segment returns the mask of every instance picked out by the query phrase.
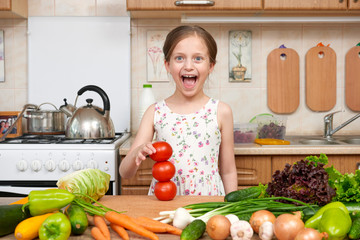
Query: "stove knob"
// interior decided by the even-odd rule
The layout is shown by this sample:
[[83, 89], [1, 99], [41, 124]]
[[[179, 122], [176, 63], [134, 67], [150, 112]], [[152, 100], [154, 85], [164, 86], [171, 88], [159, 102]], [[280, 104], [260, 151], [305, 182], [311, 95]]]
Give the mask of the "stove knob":
[[31, 162], [31, 169], [36, 172], [40, 171], [42, 166], [41, 162], [39, 160], [35, 160]]
[[87, 164], [88, 169], [89, 168], [96, 169], [98, 168], [98, 165], [96, 161], [94, 160], [90, 160]]
[[68, 171], [70, 169], [70, 165], [68, 161], [62, 160], [59, 164], [59, 169], [64, 172]]
[[73, 164], [73, 168], [75, 171], [80, 170], [83, 168], [83, 164], [80, 160], [76, 160]]
[[17, 162], [16, 166], [19, 171], [23, 171], [27, 170], [28, 166], [27, 162], [24, 160], [19, 160], [21, 161]]
[[49, 160], [45, 162], [45, 168], [49, 171], [51, 172], [55, 170], [56, 169], [56, 165], [54, 161], [53, 160]]

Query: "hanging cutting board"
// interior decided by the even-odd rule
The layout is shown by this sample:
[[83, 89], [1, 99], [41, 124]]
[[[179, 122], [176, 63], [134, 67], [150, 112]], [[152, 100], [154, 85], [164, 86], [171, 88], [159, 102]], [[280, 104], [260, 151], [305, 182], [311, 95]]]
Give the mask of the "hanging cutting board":
[[360, 111], [360, 46], [355, 46], [348, 51], [345, 58], [345, 93], [346, 105], [353, 111]]
[[298, 108], [299, 104], [299, 56], [295, 50], [288, 48], [278, 48], [271, 51], [267, 58], [267, 102], [268, 106], [273, 112], [281, 114], [292, 113]]
[[336, 54], [332, 48], [328, 47], [317, 46], [312, 48], [307, 52], [306, 57], [306, 103], [309, 108], [313, 111], [317, 111], [322, 112], [331, 110], [335, 106], [336, 102]]

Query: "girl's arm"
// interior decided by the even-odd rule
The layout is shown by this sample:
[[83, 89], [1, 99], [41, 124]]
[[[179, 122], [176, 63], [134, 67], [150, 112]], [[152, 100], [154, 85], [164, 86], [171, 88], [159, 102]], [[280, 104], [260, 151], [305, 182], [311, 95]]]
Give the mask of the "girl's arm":
[[224, 185], [225, 190], [225, 194], [237, 190], [238, 185], [236, 168], [234, 150], [233, 125], [233, 115], [230, 106], [222, 102], [219, 102], [218, 109], [218, 122], [221, 133], [221, 141], [219, 157], [219, 162], [220, 172]]
[[153, 154], [157, 150], [152, 146], [152, 142], [154, 134], [154, 126], [153, 122], [154, 120], [155, 104], [152, 104], [145, 112], [141, 121], [138, 131], [130, 149], [128, 153], [125, 158], [121, 160], [119, 171], [121, 177], [126, 178], [130, 178], [135, 175], [138, 168], [142, 161], [146, 160], [146, 156]]

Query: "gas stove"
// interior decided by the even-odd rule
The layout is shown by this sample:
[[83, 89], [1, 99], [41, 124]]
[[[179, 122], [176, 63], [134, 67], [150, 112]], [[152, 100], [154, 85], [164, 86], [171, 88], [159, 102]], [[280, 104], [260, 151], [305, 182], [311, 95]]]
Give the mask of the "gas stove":
[[76, 171], [88, 168], [100, 169], [110, 175], [111, 194], [119, 194], [119, 175], [118, 171], [119, 163], [119, 146], [131, 135], [128, 133], [117, 133], [114, 138], [108, 139], [69, 139], [62, 135], [25, 135], [14, 138], [9, 138], [0, 143], [0, 195], [7, 196], [3, 193], [26, 194], [35, 189], [45, 189], [51, 187], [56, 187], [56, 183], [59, 178]]

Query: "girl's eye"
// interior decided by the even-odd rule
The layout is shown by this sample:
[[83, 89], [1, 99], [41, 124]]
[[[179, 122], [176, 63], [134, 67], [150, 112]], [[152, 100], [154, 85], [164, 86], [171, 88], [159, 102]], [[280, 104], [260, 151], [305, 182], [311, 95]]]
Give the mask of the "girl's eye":
[[199, 57], [195, 57], [194, 60], [195, 62], [199, 62], [203, 61], [203, 57], [197, 56]]
[[175, 60], [178, 61], [182, 61], [183, 59], [183, 57], [179, 56], [175, 57]]

